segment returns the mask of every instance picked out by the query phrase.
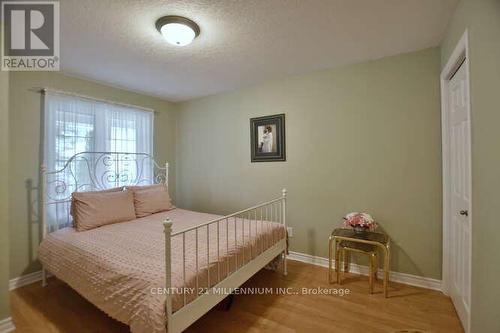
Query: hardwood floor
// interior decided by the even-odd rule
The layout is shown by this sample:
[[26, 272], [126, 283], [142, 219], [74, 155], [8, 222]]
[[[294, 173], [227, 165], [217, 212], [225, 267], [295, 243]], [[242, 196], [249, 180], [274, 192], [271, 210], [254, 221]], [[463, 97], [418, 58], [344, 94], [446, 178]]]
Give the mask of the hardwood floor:
[[[347, 288], [352, 292], [346, 296], [324, 295], [237, 295], [232, 306], [228, 311], [213, 309], [190, 327], [186, 332], [345, 332], [352, 333], [385, 332], [419, 332], [454, 333], [463, 331], [450, 299], [439, 292], [394, 283], [390, 285], [389, 299], [384, 299], [380, 281], [377, 285], [375, 294], [369, 296], [367, 277], [348, 275], [341, 288]], [[19, 333], [74, 333], [85, 332], [119, 333], [129, 332], [128, 327], [111, 319], [62, 282], [52, 278], [47, 288], [42, 288], [40, 282], [12, 291], [11, 296], [12, 317]], [[336, 284], [331, 285], [327, 284], [327, 269], [294, 261], [289, 261], [289, 275], [285, 277], [275, 272], [263, 270], [246, 283], [244, 287], [254, 287], [293, 288], [299, 292], [302, 288], [340, 288]]]

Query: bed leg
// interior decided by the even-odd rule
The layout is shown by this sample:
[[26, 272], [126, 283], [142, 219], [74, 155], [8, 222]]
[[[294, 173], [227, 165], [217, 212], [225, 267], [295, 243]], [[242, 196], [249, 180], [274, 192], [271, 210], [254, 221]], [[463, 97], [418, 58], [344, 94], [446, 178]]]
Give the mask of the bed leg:
[[286, 276], [287, 276], [288, 272], [287, 271], [287, 260], [286, 249], [283, 253], [283, 275]]
[[282, 201], [281, 210], [282, 208], [281, 217], [281, 222], [283, 225], [285, 232], [285, 249], [283, 252], [283, 275], [287, 277], [287, 260], [288, 240], [288, 231], [286, 223], [286, 203], [287, 191], [284, 187], [284, 189], [282, 189]]
[[43, 267], [42, 269], [42, 287], [46, 287], [47, 285], [47, 272]]
[[165, 240], [165, 278], [166, 283], [165, 287], [168, 291], [166, 295], [165, 304], [166, 319], [167, 321], [166, 333], [174, 333], [173, 325], [172, 306], [172, 297], [170, 292], [172, 287], [171, 278], [171, 267], [172, 263], [171, 256], [171, 245], [172, 221], [168, 217], [163, 223], [164, 228]]

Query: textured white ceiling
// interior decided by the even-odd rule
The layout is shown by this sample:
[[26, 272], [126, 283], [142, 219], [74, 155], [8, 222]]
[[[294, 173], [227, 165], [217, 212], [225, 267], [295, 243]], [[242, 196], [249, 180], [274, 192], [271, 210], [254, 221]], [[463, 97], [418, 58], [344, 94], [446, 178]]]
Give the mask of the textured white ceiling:
[[[439, 45], [447, 23], [458, 0], [191, 0], [174, 1], [142, 0], [61, 0], [61, 52], [62, 70], [67, 73], [175, 101], [184, 100], [235, 89], [268, 80], [417, 50]], [[165, 15], [182, 15], [196, 21], [201, 29], [201, 34], [191, 45], [181, 48], [172, 46], [165, 42], [154, 26], [156, 19]]]

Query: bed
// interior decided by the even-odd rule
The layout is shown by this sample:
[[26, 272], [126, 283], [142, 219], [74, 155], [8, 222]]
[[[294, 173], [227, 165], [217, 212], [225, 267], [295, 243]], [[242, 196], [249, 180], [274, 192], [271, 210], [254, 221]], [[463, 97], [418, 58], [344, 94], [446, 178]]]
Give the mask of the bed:
[[71, 193], [75, 191], [88, 191], [116, 186], [161, 183], [168, 184], [168, 164], [161, 168], [147, 153], [86, 152], [72, 156], [61, 170], [49, 172], [42, 168], [41, 187], [43, 199], [41, 203], [43, 236], [39, 249], [39, 258], [43, 267], [43, 282], [45, 286], [47, 271], [66, 283], [111, 317], [128, 325], [133, 333], [160, 332], [181, 332], [269, 263], [279, 261], [282, 272], [286, 275], [286, 190], [277, 198], [225, 216], [195, 212], [178, 208], [129, 221], [112, 224], [86, 231], [76, 231], [71, 225], [68, 209]]

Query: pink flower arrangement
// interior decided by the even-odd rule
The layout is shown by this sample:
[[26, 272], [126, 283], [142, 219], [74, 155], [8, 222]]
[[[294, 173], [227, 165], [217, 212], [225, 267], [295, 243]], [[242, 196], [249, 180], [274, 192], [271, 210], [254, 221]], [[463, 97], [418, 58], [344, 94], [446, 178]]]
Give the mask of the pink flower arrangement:
[[372, 231], [376, 229], [377, 225], [377, 224], [370, 214], [364, 213], [353, 212], [348, 214], [343, 218], [344, 220], [344, 227], [361, 228], [366, 229]]

